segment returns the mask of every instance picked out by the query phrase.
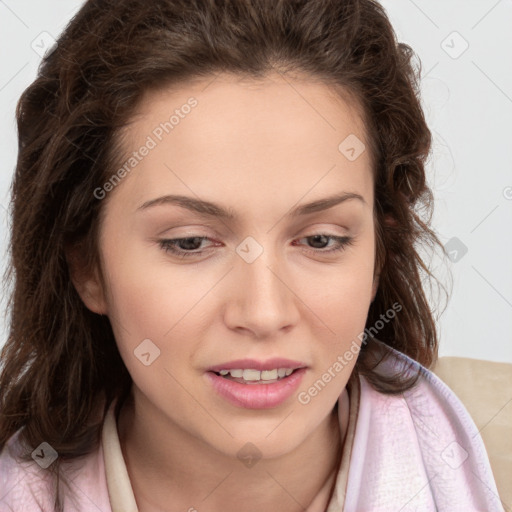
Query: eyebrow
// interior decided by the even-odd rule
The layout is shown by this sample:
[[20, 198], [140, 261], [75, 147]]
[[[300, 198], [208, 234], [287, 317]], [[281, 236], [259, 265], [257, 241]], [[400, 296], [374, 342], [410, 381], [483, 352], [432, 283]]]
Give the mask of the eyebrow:
[[[232, 221], [236, 219], [236, 213], [231, 209], [226, 208], [212, 202], [198, 199], [192, 197], [179, 195], [166, 195], [144, 202], [136, 211], [143, 210], [143, 211], [156, 206], [167, 205], [176, 205], [191, 211], [205, 217], [215, 217]], [[337, 205], [353, 199], [360, 201], [365, 204], [367, 203], [360, 194], [349, 192], [344, 192], [295, 207], [285, 215], [292, 218], [310, 214], [329, 209]]]

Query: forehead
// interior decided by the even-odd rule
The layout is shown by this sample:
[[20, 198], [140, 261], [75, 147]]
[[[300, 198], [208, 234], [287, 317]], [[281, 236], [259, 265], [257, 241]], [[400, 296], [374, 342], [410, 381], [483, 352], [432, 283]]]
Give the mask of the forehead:
[[[361, 139], [366, 139], [361, 105], [347, 89], [327, 85], [319, 80], [302, 76], [289, 77], [275, 73], [259, 79], [223, 74], [207, 78], [198, 78], [170, 86], [148, 91], [143, 96], [124, 135], [131, 139], [136, 130], [150, 132], [155, 122], [160, 123], [168, 121], [175, 110], [179, 117], [172, 122], [183, 125], [175, 133], [194, 131], [199, 138], [206, 131], [210, 138], [195, 141], [214, 145], [223, 141], [223, 136], [231, 140], [238, 138], [243, 147], [249, 146], [252, 140], [246, 136], [258, 137], [260, 143], [266, 133], [268, 143], [276, 142], [275, 135], [279, 135], [279, 143], [296, 140], [302, 135], [310, 137], [314, 132], [333, 135], [326, 142], [335, 142], [349, 130], [357, 133]], [[192, 97], [197, 104], [193, 109], [187, 108]], [[188, 117], [187, 124], [180, 122]], [[296, 123], [298, 117], [302, 122]]]
[[[249, 196], [257, 191], [266, 197], [277, 192], [298, 199], [310, 190], [317, 189], [319, 194], [332, 189], [368, 188], [371, 184], [371, 164], [367, 136], [359, 105], [347, 94], [341, 96], [324, 83], [305, 78], [290, 78], [275, 74], [258, 80], [223, 75], [186, 82], [146, 93], [131, 121], [123, 131], [121, 137], [122, 145], [126, 151], [125, 160], [151, 138], [153, 147], [130, 174], [122, 188], [129, 189], [139, 202], [157, 192], [178, 193], [183, 192], [211, 198], [217, 193], [234, 193], [234, 197]], [[359, 154], [356, 159], [346, 157], [347, 146], [354, 146]]]

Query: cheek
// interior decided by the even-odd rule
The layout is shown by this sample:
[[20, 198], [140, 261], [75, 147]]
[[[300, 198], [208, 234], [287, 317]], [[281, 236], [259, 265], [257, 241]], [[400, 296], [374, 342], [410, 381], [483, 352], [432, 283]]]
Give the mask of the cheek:
[[[124, 244], [120, 241], [111, 243], [105, 245], [104, 250], [105, 265], [108, 270], [108, 276], [109, 288], [107, 294], [107, 300], [109, 304], [109, 311], [121, 322], [122, 320], [128, 324], [135, 324], [141, 327], [136, 329], [143, 335], [162, 335], [171, 328], [176, 317], [183, 316], [188, 297], [193, 298], [197, 293], [187, 282], [184, 276], [178, 272], [171, 273], [163, 263], [157, 249], [138, 242]], [[140, 332], [145, 329], [149, 332]]]
[[107, 293], [108, 313], [120, 350], [132, 351], [143, 340], [147, 338], [154, 340], [160, 339], [164, 333], [171, 328], [175, 310], [170, 307], [173, 303], [177, 303], [177, 292], [173, 292], [172, 284], [163, 279], [157, 279], [154, 265], [148, 265], [139, 251], [131, 247], [120, 244], [105, 244], [104, 261], [107, 272], [108, 289]]
[[109, 270], [108, 275], [109, 286], [107, 297], [109, 315], [120, 352], [128, 368], [138, 371], [139, 365], [137, 361], [133, 362], [135, 349], [146, 339], [150, 339], [160, 351], [160, 362], [167, 366], [184, 366], [182, 363], [192, 357], [201, 338], [202, 330], [211, 323], [204, 317], [210, 315], [210, 301], [208, 301], [208, 291], [212, 289], [219, 276], [215, 274], [197, 278], [197, 271], [190, 267], [187, 272], [183, 267], [174, 270], [154, 249], [149, 250], [145, 248], [128, 250], [120, 245], [111, 248], [106, 252], [105, 265]]
[[374, 266], [374, 242], [370, 237], [358, 240], [357, 245], [350, 248], [338, 264], [318, 270], [318, 266], [309, 273], [305, 273], [300, 277], [301, 296], [307, 298], [306, 302], [313, 312], [317, 314], [336, 335], [337, 340], [340, 334], [346, 340], [346, 334], [353, 334], [354, 330], [361, 331], [364, 327], [372, 297]]
[[352, 253], [341, 265], [320, 281], [315, 280], [314, 293], [308, 296], [308, 307], [321, 319], [321, 323], [317, 323], [318, 327], [315, 346], [313, 357], [313, 371], [310, 376], [304, 383], [297, 398], [300, 404], [305, 405], [310, 415], [320, 417], [331, 409], [346, 385], [356, 363], [371, 301], [373, 278], [373, 244], [368, 242]]

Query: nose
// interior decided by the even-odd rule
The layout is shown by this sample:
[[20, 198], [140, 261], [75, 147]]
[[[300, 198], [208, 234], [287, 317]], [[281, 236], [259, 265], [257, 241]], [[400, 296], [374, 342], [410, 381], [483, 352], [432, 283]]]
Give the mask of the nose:
[[298, 297], [293, 293], [293, 280], [290, 272], [286, 272], [284, 263], [265, 250], [254, 262], [249, 263], [240, 258], [236, 262], [230, 277], [230, 287], [229, 298], [225, 308], [225, 323], [230, 329], [246, 333], [257, 339], [270, 339], [289, 330], [298, 323], [300, 312], [298, 307], [300, 302]]

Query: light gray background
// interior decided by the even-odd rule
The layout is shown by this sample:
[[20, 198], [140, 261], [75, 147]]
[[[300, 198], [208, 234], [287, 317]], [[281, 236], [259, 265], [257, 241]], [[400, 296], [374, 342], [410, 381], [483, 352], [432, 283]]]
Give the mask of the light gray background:
[[[429, 178], [436, 200], [434, 227], [450, 252], [453, 281], [450, 300], [439, 321], [441, 343], [440, 354], [512, 362], [512, 29], [512, 0], [382, 0], [401, 41], [410, 44], [422, 61], [422, 94], [427, 120], [434, 136], [434, 149], [429, 165]], [[57, 37], [83, 1], [74, 0], [0, 1], [0, 146], [2, 156], [0, 178], [0, 272], [4, 270], [8, 226], [6, 212], [9, 187], [16, 161], [17, 143], [14, 116], [16, 102], [22, 92], [35, 78], [40, 56], [53, 37]], [[440, 278], [450, 285], [439, 258], [432, 261]], [[5, 322], [0, 318], [0, 346], [5, 339]], [[1, 310], [5, 310], [5, 290]]]

